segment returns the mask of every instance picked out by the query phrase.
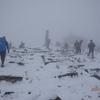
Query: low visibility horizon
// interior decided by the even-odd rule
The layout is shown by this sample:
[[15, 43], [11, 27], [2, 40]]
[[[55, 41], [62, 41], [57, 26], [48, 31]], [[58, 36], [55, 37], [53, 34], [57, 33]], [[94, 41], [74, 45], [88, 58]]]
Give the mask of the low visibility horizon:
[[1, 13], [0, 20], [0, 28], [1, 26], [0, 33], [0, 37], [5, 36], [8, 42], [12, 42], [13, 45], [18, 47], [20, 45], [21, 41], [25, 43], [26, 45], [31, 47], [34, 46], [43, 45], [45, 42], [45, 38], [46, 30], [50, 31], [49, 32], [49, 37], [51, 40], [51, 42], [55, 44], [57, 42], [62, 42], [65, 37], [69, 36], [70, 33], [74, 34], [73, 35], [85, 38], [89, 41], [91, 39], [97, 44], [99, 44], [100, 38], [99, 40], [100, 32], [100, 6], [100, 0], [83, 0], [85, 1], [77, 0], [48, 0], [50, 1], [44, 0], [0, 0], [0, 15]]

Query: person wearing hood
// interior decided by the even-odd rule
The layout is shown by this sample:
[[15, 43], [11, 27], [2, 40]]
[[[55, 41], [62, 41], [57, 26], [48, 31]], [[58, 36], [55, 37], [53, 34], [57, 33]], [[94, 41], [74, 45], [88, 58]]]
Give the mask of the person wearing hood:
[[74, 44], [75, 53], [79, 52], [78, 51], [78, 41], [76, 40]]
[[81, 55], [81, 47], [83, 40], [81, 40], [78, 42], [77, 53], [77, 54], [80, 53]]
[[5, 67], [4, 64], [6, 53], [6, 49], [8, 49], [8, 53], [9, 53], [9, 49], [8, 42], [6, 40], [5, 36], [1, 37], [0, 38], [0, 50], [1, 62], [1, 64], [2, 62], [1, 67]]
[[92, 60], [94, 57], [94, 50], [95, 44], [92, 39], [91, 41], [90, 39], [90, 43], [88, 45], [89, 51], [88, 56], [89, 56], [91, 52], [92, 54]]

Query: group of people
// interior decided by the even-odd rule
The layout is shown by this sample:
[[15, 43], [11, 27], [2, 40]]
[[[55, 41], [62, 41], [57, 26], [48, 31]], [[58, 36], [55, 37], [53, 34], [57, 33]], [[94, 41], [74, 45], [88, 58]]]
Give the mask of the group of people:
[[75, 41], [74, 47], [76, 51], [75, 52], [76, 54], [80, 53], [81, 55], [81, 45], [83, 41], [84, 40], [80, 40], [79, 43], [76, 39], [76, 43]]
[[[4, 36], [2, 37], [0, 37], [0, 50], [1, 62], [1, 64], [2, 62], [1, 67], [5, 67], [4, 64], [6, 54], [6, 50], [7, 48], [9, 54], [9, 46], [7, 40], [6, 42], [6, 37]], [[81, 47], [83, 40], [80, 40], [79, 43], [76, 39], [76, 43], [75, 41], [74, 47], [76, 51], [75, 52], [76, 54], [80, 53], [81, 55]], [[88, 45], [89, 51], [88, 56], [89, 56], [91, 52], [92, 54], [92, 58], [94, 58], [94, 50], [95, 44], [92, 39], [91, 41], [90, 39], [90, 43]]]
[[[75, 43], [74, 42], [74, 47], [76, 51], [75, 52], [76, 54], [80, 53], [81, 55], [81, 45], [83, 41], [84, 40], [80, 40], [78, 43], [77, 39]], [[91, 41], [90, 39], [90, 43], [88, 45], [89, 51], [88, 56], [89, 56], [91, 52], [92, 54], [92, 60], [94, 57], [94, 52], [95, 44], [92, 39]]]

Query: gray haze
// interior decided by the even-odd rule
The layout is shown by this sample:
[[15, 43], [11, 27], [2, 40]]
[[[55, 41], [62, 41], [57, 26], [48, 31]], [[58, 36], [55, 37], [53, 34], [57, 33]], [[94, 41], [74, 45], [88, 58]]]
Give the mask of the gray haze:
[[34, 46], [43, 45], [45, 41], [44, 39], [45, 39], [46, 30], [49, 30], [49, 35], [52, 43], [54, 43], [57, 41], [61, 41], [62, 39], [63, 38], [68, 36], [70, 32], [74, 34], [75, 35], [90, 39], [93, 39], [94, 41], [99, 43], [100, 33], [100, 0], [0, 0], [0, 37], [5, 35], [8, 41], [8, 42], [12, 42], [13, 45], [19, 46], [19, 45], [21, 41], [25, 42], [26, 46]]

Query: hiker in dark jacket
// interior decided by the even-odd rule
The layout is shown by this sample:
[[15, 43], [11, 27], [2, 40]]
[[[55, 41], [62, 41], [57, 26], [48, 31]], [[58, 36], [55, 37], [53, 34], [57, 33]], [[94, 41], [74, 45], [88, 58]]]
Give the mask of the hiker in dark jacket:
[[81, 55], [81, 45], [83, 41], [84, 40], [80, 40], [80, 42], [78, 42], [78, 49], [77, 47], [78, 51], [77, 49], [77, 54], [80, 53]]
[[91, 52], [92, 54], [92, 60], [94, 57], [94, 50], [95, 44], [91, 39], [90, 42], [88, 45], [89, 51], [88, 56], [89, 56]]
[[6, 49], [8, 49], [8, 53], [9, 53], [9, 49], [8, 42], [7, 42], [5, 37], [1, 37], [0, 40], [0, 50], [1, 62], [1, 64], [2, 62], [1, 67], [4, 67], [4, 63], [6, 54]]

